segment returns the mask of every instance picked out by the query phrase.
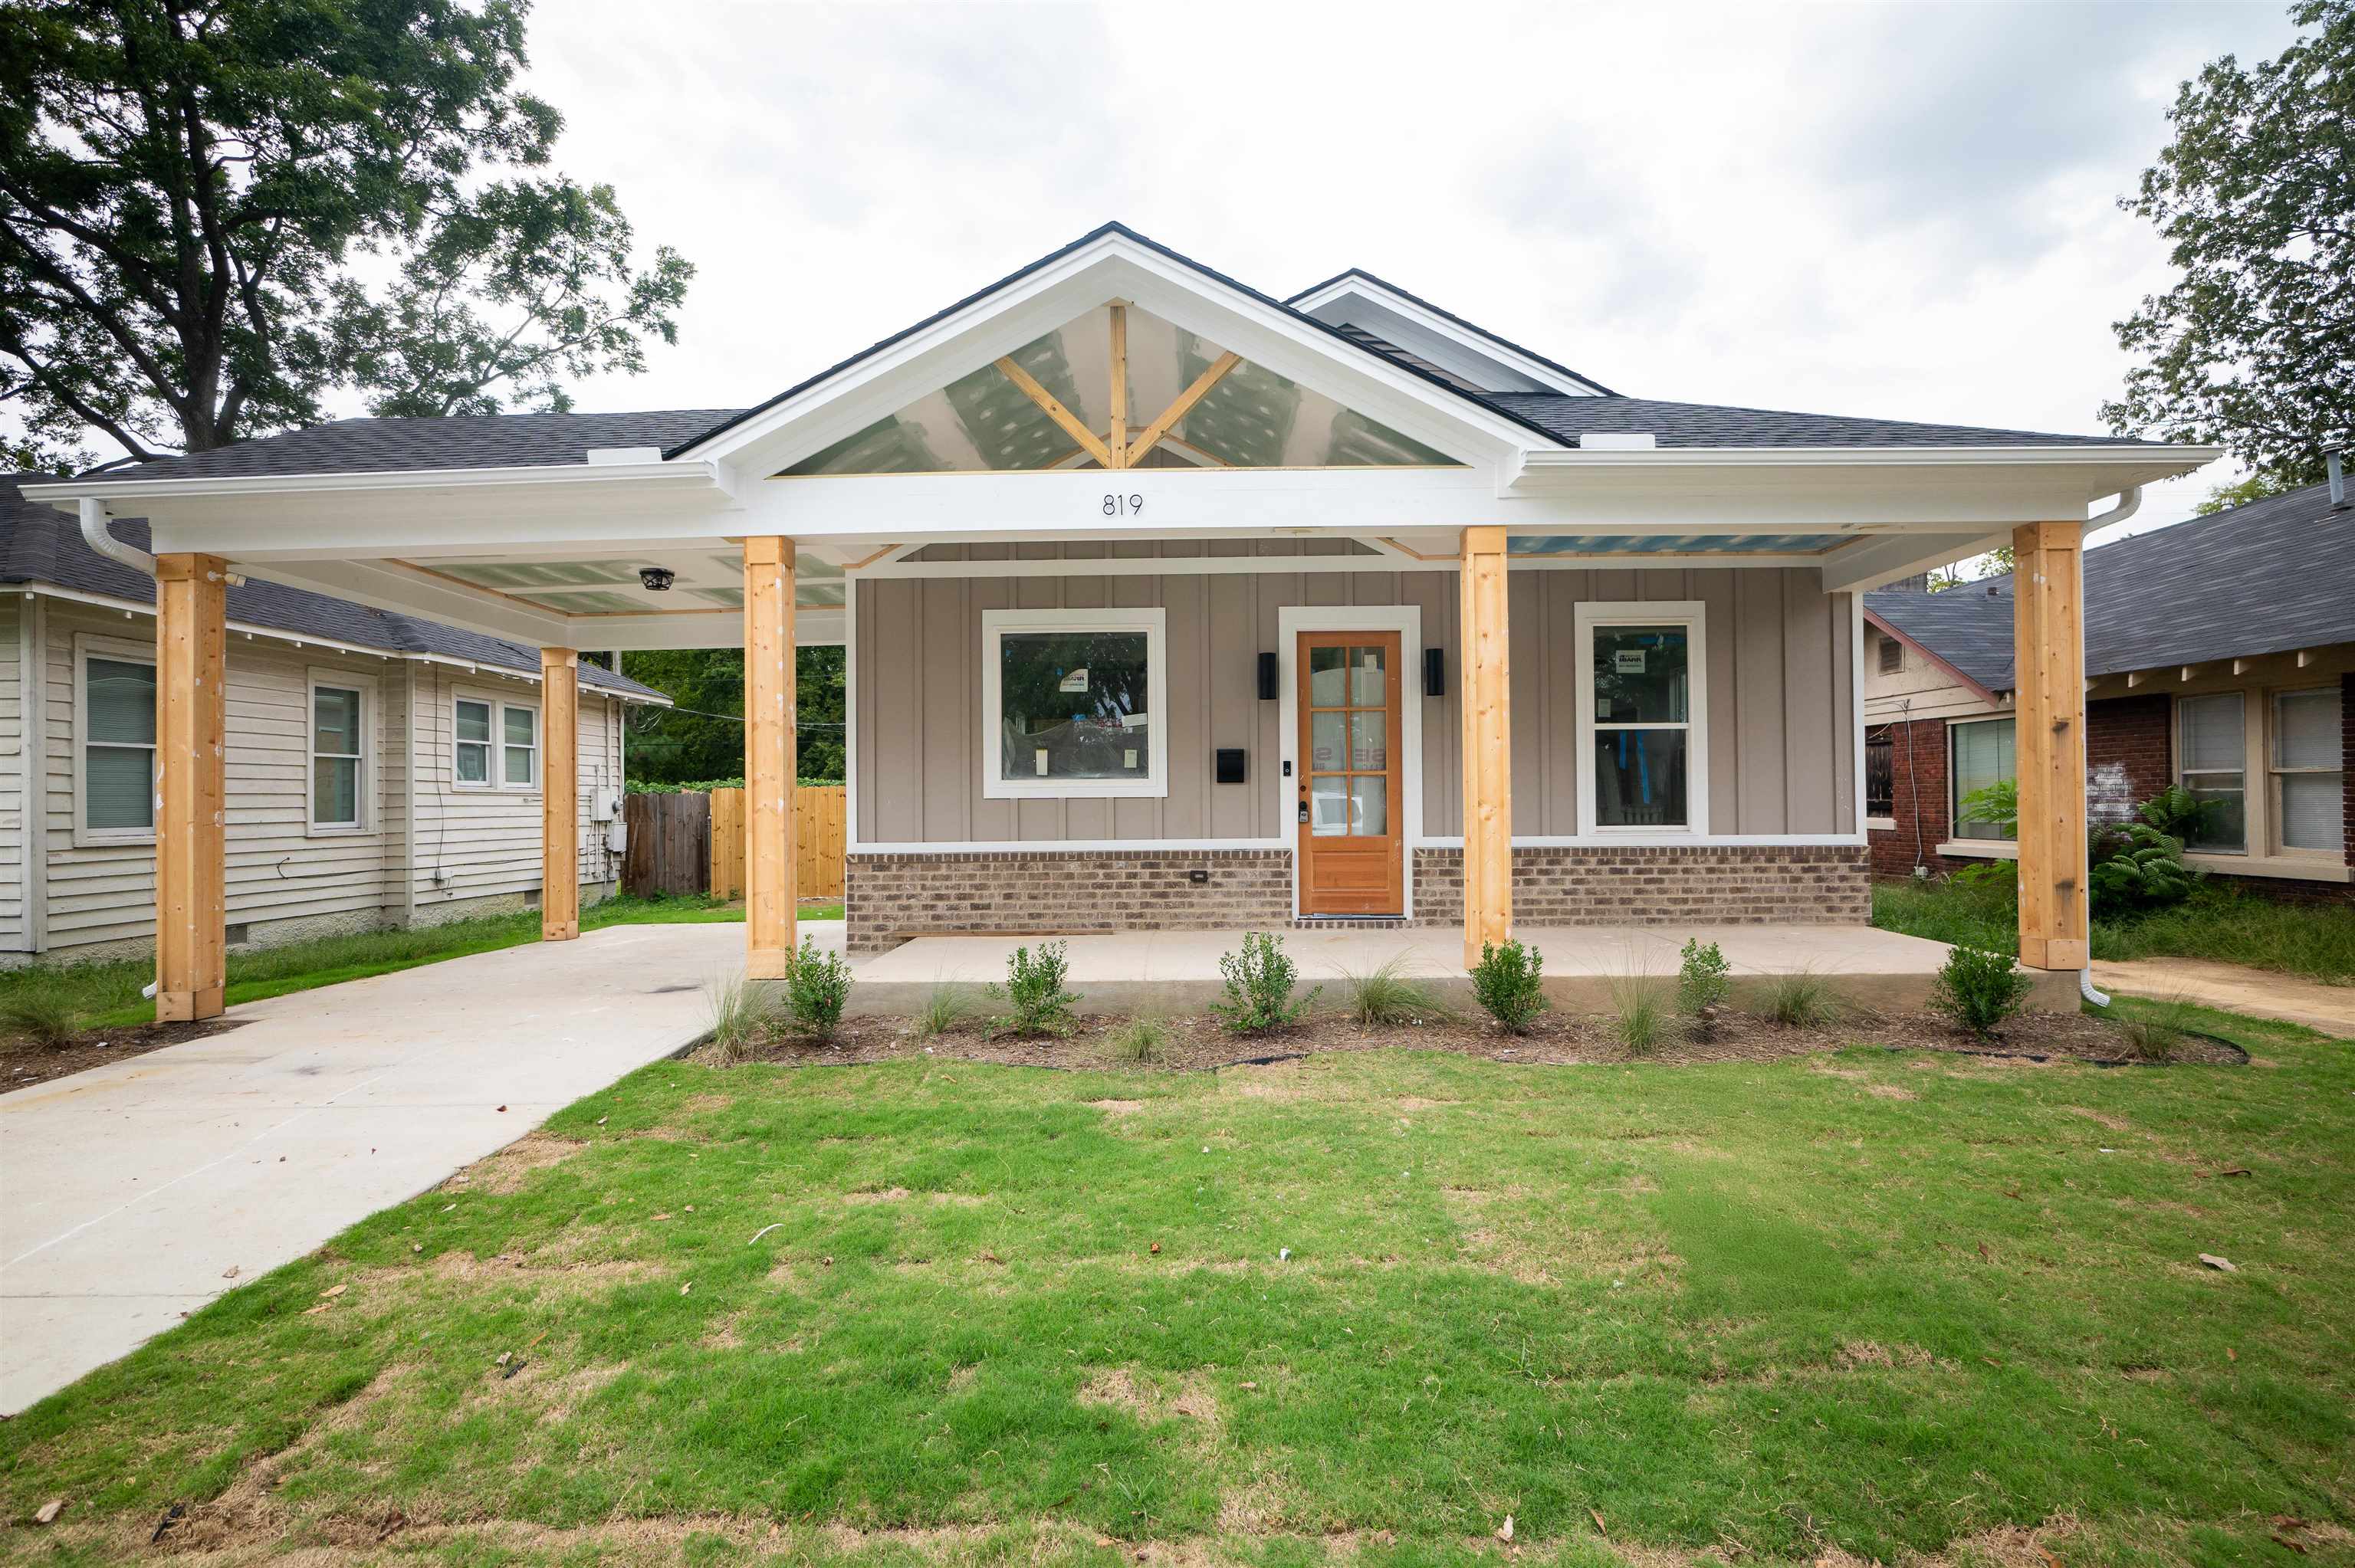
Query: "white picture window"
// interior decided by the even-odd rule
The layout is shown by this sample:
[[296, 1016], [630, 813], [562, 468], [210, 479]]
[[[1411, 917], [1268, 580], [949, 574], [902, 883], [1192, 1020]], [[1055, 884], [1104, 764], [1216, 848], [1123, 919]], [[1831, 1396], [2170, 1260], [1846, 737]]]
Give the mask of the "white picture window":
[[2340, 691], [2335, 685], [2277, 693], [2271, 697], [2271, 805], [2278, 852], [2286, 854], [2323, 853], [2336, 859], [2345, 853], [2345, 782]]
[[453, 701], [453, 764], [454, 783], [457, 788], [526, 790], [537, 788], [539, 780], [539, 711], [537, 705], [486, 696], [460, 694]]
[[2182, 697], [2177, 704], [2180, 784], [2202, 804], [2200, 818], [2191, 830], [2186, 848], [2199, 852], [2244, 853], [2248, 849], [2246, 781], [2247, 752], [2244, 696], [2239, 692]]
[[1952, 838], [1958, 840], [2010, 841], [2017, 832], [1998, 823], [1964, 820], [1966, 800], [1974, 792], [2016, 777], [2016, 722], [2012, 717], [1950, 725], [1949, 817]]
[[985, 611], [983, 635], [985, 795], [990, 798], [1160, 796], [1167, 794], [1166, 611], [1156, 609]]
[[361, 831], [365, 826], [368, 758], [365, 736], [369, 707], [368, 683], [331, 672], [314, 672], [310, 681], [311, 825], [314, 831]]
[[1705, 607], [1700, 600], [1632, 603], [1581, 603], [1575, 610], [1582, 834], [1696, 836], [1706, 832]]
[[76, 823], [78, 837], [93, 842], [153, 841], [157, 707], [155, 666], [151, 647], [118, 640], [85, 637], [76, 639], [77, 771]]

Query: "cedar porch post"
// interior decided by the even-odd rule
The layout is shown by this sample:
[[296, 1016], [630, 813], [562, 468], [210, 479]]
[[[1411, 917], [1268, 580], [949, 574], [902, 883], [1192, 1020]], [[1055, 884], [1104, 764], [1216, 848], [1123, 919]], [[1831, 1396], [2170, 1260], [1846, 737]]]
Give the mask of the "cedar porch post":
[[1464, 529], [1461, 548], [1461, 703], [1464, 730], [1463, 752], [1465, 959], [1467, 969], [1478, 963], [1485, 944], [1508, 941], [1511, 933], [1511, 829], [1506, 531], [1491, 526]]
[[170, 554], [157, 556], [157, 699], [155, 800], [156, 915], [156, 1016], [159, 1022], [202, 1020], [223, 1012], [225, 979], [224, 727], [226, 561], [210, 555]]
[[2030, 968], [2060, 970], [2083, 969], [2089, 962], [2089, 874], [2085, 799], [2086, 741], [2082, 612], [2082, 523], [2056, 522], [2022, 525], [2014, 530], [2015, 578], [2016, 741], [2019, 958]]
[[579, 937], [578, 793], [578, 652], [572, 649], [542, 648], [543, 732], [542, 761], [543, 941], [570, 941]]
[[793, 540], [758, 535], [744, 540], [746, 659], [747, 941], [750, 979], [783, 979], [796, 945], [794, 792], [797, 784], [794, 644], [795, 551]]

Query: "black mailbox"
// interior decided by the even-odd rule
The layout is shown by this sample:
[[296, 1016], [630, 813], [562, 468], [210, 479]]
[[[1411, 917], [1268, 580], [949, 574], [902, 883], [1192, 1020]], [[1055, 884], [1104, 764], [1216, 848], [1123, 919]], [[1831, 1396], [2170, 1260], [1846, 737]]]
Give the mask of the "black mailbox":
[[1241, 784], [1246, 782], [1246, 754], [1243, 748], [1216, 748], [1214, 752], [1215, 781], [1220, 784]]

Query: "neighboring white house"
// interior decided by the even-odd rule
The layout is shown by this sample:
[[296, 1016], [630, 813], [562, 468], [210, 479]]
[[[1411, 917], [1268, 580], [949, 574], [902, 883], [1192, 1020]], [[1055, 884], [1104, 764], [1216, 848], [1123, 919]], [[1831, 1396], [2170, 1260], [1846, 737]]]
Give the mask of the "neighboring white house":
[[[229, 941], [260, 945], [327, 932], [441, 920], [537, 904], [541, 885], [539, 654], [517, 643], [257, 580], [230, 589], [227, 739]], [[21, 500], [16, 476], [0, 477], [0, 965], [45, 955], [67, 959], [121, 956], [152, 948], [154, 927], [155, 615], [153, 580], [90, 549], [69, 515]], [[583, 664], [580, 709], [581, 876], [586, 899], [603, 895], [619, 878], [617, 827], [625, 707], [668, 700], [641, 684]], [[144, 545], [136, 524], [118, 524], [118, 536]]]

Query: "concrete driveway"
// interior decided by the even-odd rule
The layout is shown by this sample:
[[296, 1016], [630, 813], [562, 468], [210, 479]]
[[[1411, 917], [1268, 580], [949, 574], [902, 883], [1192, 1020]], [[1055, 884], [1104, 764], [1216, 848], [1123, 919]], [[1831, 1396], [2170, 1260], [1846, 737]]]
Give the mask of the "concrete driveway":
[[[0, 1097], [0, 1413], [13, 1413], [140, 1344], [222, 1292], [306, 1253], [368, 1213], [413, 1195], [524, 1134], [561, 1107], [689, 1044], [707, 1027], [710, 985], [742, 969], [744, 927], [736, 924], [614, 926], [565, 945], [520, 947], [232, 1008], [243, 1027]], [[839, 942], [839, 924], [811, 923], [811, 933]]]

